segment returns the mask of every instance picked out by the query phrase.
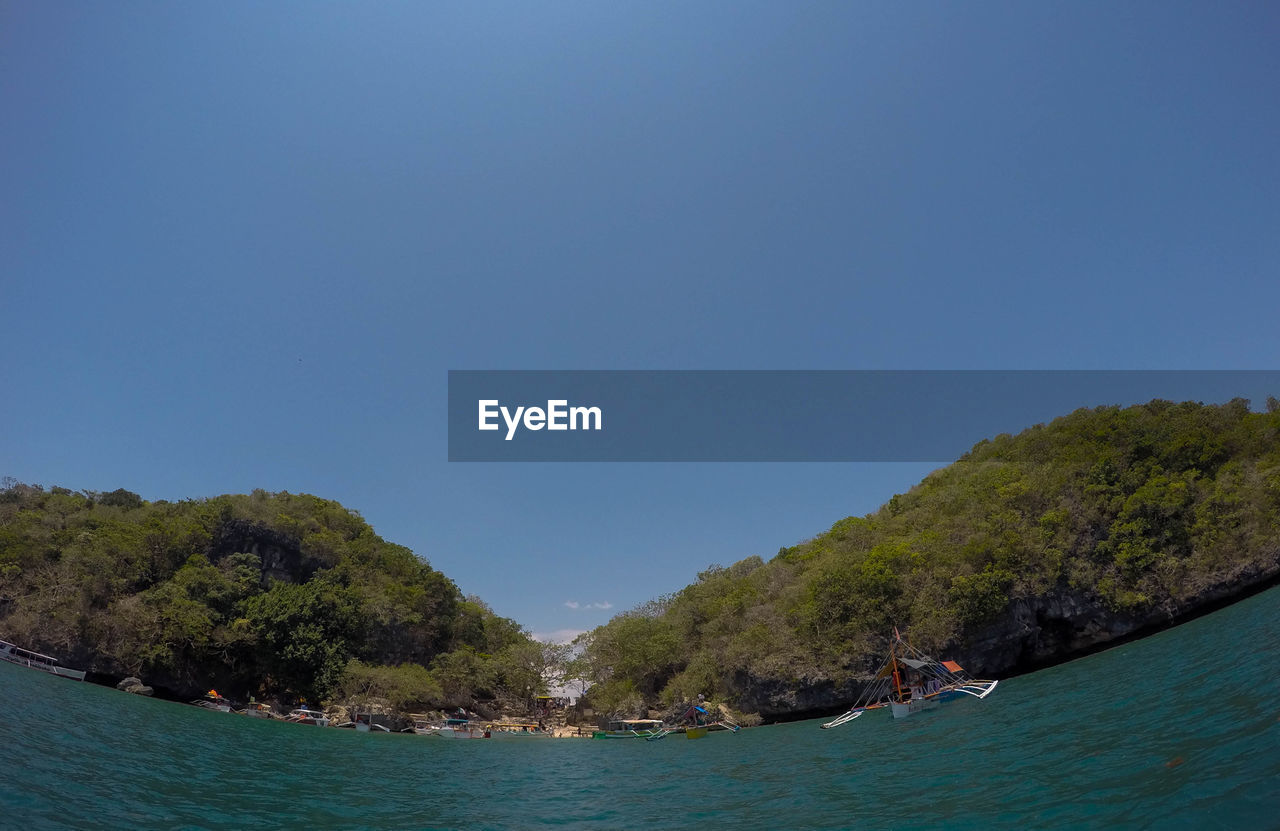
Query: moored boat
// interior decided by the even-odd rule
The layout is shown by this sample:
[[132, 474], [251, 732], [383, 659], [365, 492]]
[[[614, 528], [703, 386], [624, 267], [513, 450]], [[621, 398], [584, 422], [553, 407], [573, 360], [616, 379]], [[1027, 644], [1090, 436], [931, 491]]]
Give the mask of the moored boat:
[[[712, 720], [707, 710], [700, 704], [694, 704], [679, 719], [679, 725], [665, 727], [654, 734], [646, 737], [646, 741], [657, 741], [673, 734], [682, 734], [688, 739], [699, 739], [707, 737], [711, 731], [726, 731], [736, 733], [741, 729], [739, 725], [726, 719]], [[704, 700], [699, 695], [699, 701]]]
[[24, 649], [6, 641], [0, 641], [0, 660], [38, 670], [61, 677], [79, 681], [83, 681], [86, 675], [85, 671], [72, 669], [58, 665], [58, 659], [50, 656]]
[[385, 726], [374, 721], [374, 714], [370, 713], [356, 713], [352, 720], [335, 725], [338, 728], [353, 728], [358, 732], [370, 732], [374, 730], [387, 733], [392, 731]]
[[268, 719], [276, 717], [270, 706], [265, 704], [251, 699], [244, 709], [236, 711], [237, 713], [254, 718], [261, 718]]
[[219, 694], [216, 689], [211, 689], [200, 699], [194, 700], [188, 703], [196, 706], [220, 712], [232, 712], [232, 702]]
[[822, 725], [823, 729], [838, 727], [860, 717], [869, 710], [888, 709], [894, 719], [905, 718], [936, 707], [943, 702], [965, 697], [985, 698], [999, 685], [997, 680], [971, 678], [957, 662], [947, 660], [939, 661], [912, 647], [895, 629], [885, 662], [877, 672], [857, 703], [835, 719]]
[[660, 720], [656, 719], [617, 719], [609, 722], [607, 729], [594, 731], [592, 735], [592, 739], [611, 739], [648, 738], [674, 731]]
[[412, 730], [415, 734], [430, 737], [449, 739], [486, 739], [491, 737], [491, 732], [482, 726], [474, 724], [468, 719], [462, 718], [447, 718], [442, 721], [434, 721], [425, 716], [415, 715]]
[[289, 713], [284, 720], [299, 724], [313, 725], [323, 727], [328, 727], [330, 723], [328, 716], [324, 712], [308, 708], [304, 706], [300, 706]]

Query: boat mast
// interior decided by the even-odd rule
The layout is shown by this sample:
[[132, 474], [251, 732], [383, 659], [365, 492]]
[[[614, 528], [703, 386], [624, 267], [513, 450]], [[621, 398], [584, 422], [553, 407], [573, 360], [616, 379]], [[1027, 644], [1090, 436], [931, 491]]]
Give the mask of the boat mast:
[[891, 644], [890, 657], [892, 668], [892, 676], [894, 684], [896, 700], [901, 702], [903, 699], [899, 667], [896, 660], [896, 654], [897, 644], [899, 637], [896, 627], [894, 633], [895, 637]]

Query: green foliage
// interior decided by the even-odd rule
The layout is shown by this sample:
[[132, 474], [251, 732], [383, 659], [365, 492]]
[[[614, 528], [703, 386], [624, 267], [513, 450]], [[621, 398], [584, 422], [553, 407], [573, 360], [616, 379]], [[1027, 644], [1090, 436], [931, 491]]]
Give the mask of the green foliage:
[[661, 700], [664, 706], [671, 706], [680, 702], [696, 700], [698, 695], [707, 695], [715, 691], [721, 686], [720, 682], [722, 669], [711, 655], [700, 653], [693, 657], [682, 671], [675, 675], [662, 691]]
[[444, 702], [450, 706], [462, 706], [476, 698], [492, 698], [497, 687], [497, 672], [489, 656], [479, 653], [468, 646], [439, 656], [432, 662], [432, 675], [440, 685]]
[[[139, 495], [121, 488], [111, 492], [99, 495], [97, 500], [101, 505], [115, 506], [127, 509], [134, 509], [143, 507], [143, 500]], [[56, 489], [54, 493], [61, 491], [65, 493], [71, 493], [65, 489]]]
[[547, 687], [544, 677], [550, 668], [550, 663], [554, 658], [554, 652], [547, 649], [547, 645], [524, 639], [510, 643], [495, 655], [492, 662], [496, 672], [498, 684], [518, 699], [531, 706], [537, 696], [544, 693]]
[[594, 708], [605, 713], [618, 713], [627, 716], [637, 716], [645, 704], [645, 697], [638, 691], [634, 682], [629, 679], [616, 678], [598, 682], [590, 689], [590, 699]]
[[316, 699], [325, 697], [341, 677], [354, 645], [360, 638], [362, 621], [356, 594], [349, 589], [313, 579], [305, 584], [276, 583], [267, 591], [252, 598], [245, 606], [245, 616], [259, 646], [259, 664], [268, 674], [268, 686]]
[[980, 573], [971, 575], [957, 575], [952, 578], [948, 598], [961, 624], [978, 624], [988, 622], [1005, 610], [1009, 602], [1008, 591], [1015, 581], [1015, 575], [1008, 571], [989, 568]]
[[354, 659], [345, 666], [339, 686], [342, 697], [357, 706], [367, 704], [370, 699], [381, 699], [397, 710], [410, 712], [427, 709], [438, 705], [445, 698], [440, 684], [425, 667], [415, 664], [403, 664], [395, 666], [368, 665]]
[[599, 629], [591, 645], [595, 675], [608, 680], [626, 680], [643, 696], [654, 696], [675, 672], [680, 655], [681, 643], [674, 626], [664, 617], [633, 613], [620, 616], [607, 626]]

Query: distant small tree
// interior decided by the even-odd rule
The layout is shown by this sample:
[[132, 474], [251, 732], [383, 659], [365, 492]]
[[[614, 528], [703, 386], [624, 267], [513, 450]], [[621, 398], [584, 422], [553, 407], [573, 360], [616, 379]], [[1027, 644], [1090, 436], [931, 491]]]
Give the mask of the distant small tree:
[[111, 506], [119, 507], [129, 510], [139, 508], [143, 506], [144, 502], [140, 495], [121, 488], [111, 492], [101, 494], [97, 501], [101, 504]]

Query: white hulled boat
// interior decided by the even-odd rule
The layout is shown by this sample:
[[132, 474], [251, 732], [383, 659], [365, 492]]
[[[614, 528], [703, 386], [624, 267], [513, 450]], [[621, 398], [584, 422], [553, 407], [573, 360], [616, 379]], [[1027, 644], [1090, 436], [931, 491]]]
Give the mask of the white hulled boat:
[[6, 641], [0, 641], [0, 660], [35, 669], [51, 674], [79, 681], [83, 681], [86, 675], [85, 671], [70, 669], [58, 665], [58, 659], [50, 656], [24, 649]]
[[970, 678], [960, 665], [953, 661], [939, 661], [912, 647], [895, 629], [890, 645], [888, 657], [854, 707], [821, 727], [827, 729], [843, 725], [874, 709], [887, 708], [894, 719], [908, 717], [937, 707], [940, 703], [967, 696], [984, 700], [996, 687], [999, 681]]
[[325, 712], [310, 709], [304, 706], [300, 706], [289, 713], [285, 718], [286, 721], [301, 724], [313, 725], [323, 727], [329, 726], [330, 720]]

